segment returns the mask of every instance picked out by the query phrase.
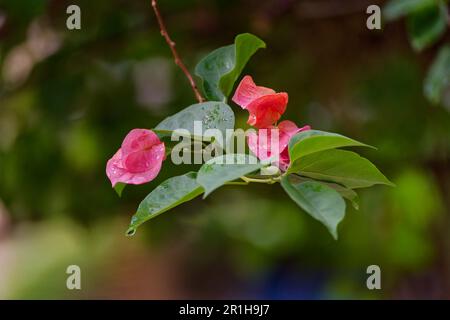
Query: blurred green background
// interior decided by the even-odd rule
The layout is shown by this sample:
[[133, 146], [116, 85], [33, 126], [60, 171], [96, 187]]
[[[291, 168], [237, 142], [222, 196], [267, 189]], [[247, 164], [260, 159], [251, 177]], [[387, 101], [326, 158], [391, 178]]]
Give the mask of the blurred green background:
[[[300, 1], [286, 0], [167, 0], [158, 2], [168, 28], [189, 70], [210, 50], [232, 43], [236, 34], [249, 31], [263, 39], [269, 47], [255, 54], [243, 74], [252, 74], [256, 83], [289, 93], [289, 105], [284, 118], [322, 130], [337, 132], [378, 147], [364, 153], [398, 186], [394, 188], [380, 186], [361, 191], [361, 210], [355, 211], [348, 205], [347, 216], [339, 228], [340, 240], [335, 242], [322, 225], [300, 210], [278, 186], [224, 187], [203, 201], [198, 199], [174, 209], [143, 225], [132, 239], [124, 236], [130, 217], [146, 194], [168, 177], [189, 171], [166, 160], [158, 179], [146, 185], [127, 187], [121, 199], [113, 191], [105, 174], [106, 161], [114, 154], [127, 132], [134, 128], [151, 128], [167, 116], [195, 102], [194, 97], [181, 71], [176, 67], [151, 10], [150, 1], [0, 0], [0, 298], [63, 298], [215, 298], [328, 299], [450, 298], [450, 113], [442, 106], [431, 106], [423, 96], [422, 81], [440, 44], [418, 55], [411, 50], [403, 21], [387, 24], [381, 32], [366, 29], [366, 7], [385, 1], [341, 0]], [[66, 30], [66, 7], [78, 3], [82, 13], [82, 30]], [[82, 291], [66, 289], [66, 268], [73, 263], [82, 269]], [[381, 266], [382, 290], [368, 290], [366, 268], [373, 264]], [[240, 125], [245, 123], [247, 115], [233, 104]]]

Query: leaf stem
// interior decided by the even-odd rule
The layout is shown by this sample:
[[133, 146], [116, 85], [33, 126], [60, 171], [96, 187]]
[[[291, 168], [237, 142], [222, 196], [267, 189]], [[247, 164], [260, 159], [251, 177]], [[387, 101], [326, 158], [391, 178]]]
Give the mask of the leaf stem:
[[170, 48], [174, 58], [175, 64], [179, 66], [187, 78], [197, 99], [200, 103], [204, 101], [204, 99], [199, 91], [195, 82], [192, 76], [182, 61], [175, 47], [176, 43], [171, 39], [168, 33], [162, 17], [159, 11], [158, 6], [156, 0], [151, 0], [151, 4], [156, 16], [160, 29], [160, 33], [165, 39]]
[[250, 183], [248, 182], [242, 181], [244, 182], [236, 181], [231, 181], [233, 182], [228, 182], [224, 184], [227, 185], [247, 185]]
[[279, 181], [280, 179], [279, 177], [271, 178], [273, 177], [266, 179], [259, 179], [251, 178], [244, 176], [242, 176], [241, 179], [246, 182], [249, 183], [251, 182], [258, 183], [273, 184]]

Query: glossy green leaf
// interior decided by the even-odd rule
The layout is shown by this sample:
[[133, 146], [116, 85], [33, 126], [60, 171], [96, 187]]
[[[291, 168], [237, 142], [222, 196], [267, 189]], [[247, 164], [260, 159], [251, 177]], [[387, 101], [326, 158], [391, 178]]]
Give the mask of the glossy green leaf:
[[341, 196], [336, 190], [316, 181], [309, 181], [297, 183], [293, 182], [288, 176], [284, 176], [281, 181], [281, 185], [294, 202], [295, 202], [305, 211], [313, 217], [324, 224], [335, 239], [338, 239], [337, 231], [337, 227], [344, 217], [346, 207], [345, 202]]
[[377, 184], [393, 185], [370, 161], [353, 152], [336, 149], [313, 153], [298, 160], [292, 165], [293, 170], [302, 176], [309, 177], [318, 180], [337, 183], [349, 188], [359, 188], [368, 187]]
[[235, 45], [229, 45], [215, 50], [205, 57], [198, 63], [195, 70], [195, 74], [201, 78], [202, 80], [203, 93], [208, 100], [217, 101], [226, 101], [226, 97], [220, 89], [219, 83], [222, 75], [230, 72], [234, 64], [235, 58]]
[[253, 35], [248, 33], [238, 35], [235, 39], [235, 57], [234, 66], [232, 70], [224, 75], [220, 80], [220, 88], [225, 97], [229, 96], [233, 88], [234, 84], [239, 77], [245, 66], [249, 60], [256, 52], [258, 50], [267, 46], [262, 40], [257, 37]]
[[443, 6], [435, 5], [414, 13], [409, 16], [407, 22], [410, 40], [413, 47], [416, 51], [420, 51], [432, 45], [443, 36], [447, 28], [447, 9]]
[[196, 181], [196, 172], [189, 172], [189, 173], [179, 176], [172, 177], [165, 181], [153, 190], [140, 204], [137, 211], [131, 220], [127, 235], [133, 235], [135, 232], [137, 227], [143, 223], [185, 202], [189, 201], [203, 193], [203, 189]]
[[205, 163], [200, 169], [197, 176], [197, 182], [205, 189], [204, 198], [213, 191], [222, 186], [228, 182], [238, 179], [242, 176], [253, 172], [263, 167], [263, 164], [259, 163], [256, 158], [250, 155], [238, 154], [228, 154], [214, 158]]
[[[226, 137], [226, 129], [234, 129], [235, 118], [234, 113], [230, 107], [226, 104], [221, 102], [205, 102], [192, 105], [173, 115], [167, 118], [157, 125], [154, 131], [160, 135], [170, 135], [175, 130], [180, 129], [184, 129], [193, 135], [202, 136], [205, 138], [211, 138], [212, 136], [203, 135], [207, 129], [219, 129], [222, 133], [223, 137]], [[194, 132], [194, 121], [201, 121], [203, 132]]]
[[195, 68], [195, 74], [202, 79], [202, 86], [204, 95], [208, 100], [215, 101], [226, 101], [227, 99], [220, 88], [220, 80], [223, 75], [229, 72], [233, 67], [235, 59], [235, 44], [223, 47], [222, 47], [215, 50], [200, 61]]
[[265, 48], [265, 43], [257, 37], [248, 33], [237, 35], [234, 45], [229, 45], [215, 50], [202, 59], [197, 65], [195, 69], [195, 74], [202, 79], [203, 92], [208, 100], [217, 101], [222, 101], [226, 102], [227, 98], [231, 92], [234, 84], [238, 78], [247, 62], [256, 51], [261, 48]]
[[439, 52], [437, 57], [433, 63], [431, 67], [425, 80], [424, 87], [425, 95], [432, 103], [436, 104], [440, 103], [445, 91], [450, 87], [450, 46], [446, 44]]
[[350, 201], [354, 209], [359, 210], [359, 197], [357, 193], [353, 190], [345, 187], [339, 184], [334, 183], [322, 182], [326, 185], [332, 188], [337, 191], [340, 195]]
[[410, 14], [436, 5], [437, 4], [436, 0], [392, 0], [387, 3], [383, 9], [383, 14], [386, 19], [391, 21]]
[[[350, 201], [355, 210], [359, 210], [359, 198], [357, 193], [353, 190], [336, 183], [322, 181], [319, 182], [327, 186], [332, 188], [338, 192], [341, 196]], [[304, 182], [309, 181], [316, 181], [312, 179], [311, 178], [299, 176], [299, 175], [292, 174], [289, 176], [290, 180], [296, 183]]]
[[[357, 146], [370, 147], [370, 146], [339, 134], [332, 133], [316, 130], [309, 130], [307, 131], [301, 132], [292, 137], [289, 143], [289, 152], [291, 161], [293, 162], [310, 154], [330, 149], [333, 149], [342, 147]], [[289, 172], [293, 172], [291, 169]]]

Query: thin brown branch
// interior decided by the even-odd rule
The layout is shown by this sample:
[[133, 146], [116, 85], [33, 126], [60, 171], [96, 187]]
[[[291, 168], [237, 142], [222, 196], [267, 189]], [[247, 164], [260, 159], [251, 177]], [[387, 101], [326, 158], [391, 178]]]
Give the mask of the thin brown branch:
[[438, 3], [445, 14], [446, 15], [446, 19], [448, 27], [450, 27], [450, 9], [444, 0], [437, 0], [439, 1]]
[[165, 39], [171, 50], [174, 58], [175, 64], [179, 66], [187, 78], [193, 90], [197, 100], [201, 102], [205, 101], [198, 89], [194, 80], [192, 76], [182, 61], [175, 47], [176, 43], [172, 41], [168, 33], [158, 8], [157, 2], [156, 0], [152, 0], [151, 4], [155, 13], [160, 29], [161, 34]]
[[446, 11], [447, 21], [448, 26], [450, 27], [450, 8], [447, 7]]

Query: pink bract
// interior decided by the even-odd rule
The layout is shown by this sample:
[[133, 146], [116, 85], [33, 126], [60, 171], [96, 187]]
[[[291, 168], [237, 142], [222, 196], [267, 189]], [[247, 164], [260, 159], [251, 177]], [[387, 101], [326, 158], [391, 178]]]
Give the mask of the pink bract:
[[132, 129], [125, 138], [120, 149], [115, 154], [107, 163], [106, 173], [111, 182], [113, 187], [120, 182], [128, 184], [142, 184], [153, 180], [159, 173], [161, 169], [162, 163], [165, 158], [165, 147], [158, 137], [153, 131], [145, 129]]
[[[258, 133], [252, 133], [248, 135], [248, 141], [249, 149], [261, 160], [266, 160], [275, 155], [274, 153], [278, 153], [279, 157], [278, 162], [274, 163], [284, 172], [288, 167], [290, 162], [288, 150], [288, 144], [290, 139], [296, 134], [303, 131], [310, 130], [310, 126], [306, 126], [299, 128], [291, 121], [286, 120], [281, 122], [278, 126], [278, 128], [274, 127], [259, 130]], [[272, 135], [278, 133], [278, 142], [274, 136], [273, 140], [274, 145], [272, 145]], [[279, 145], [276, 145], [277, 141]], [[278, 148], [278, 150], [274, 150]]]
[[285, 112], [288, 101], [288, 94], [284, 92], [280, 93], [276, 93], [272, 89], [256, 85], [253, 80], [252, 77], [247, 75], [243, 78], [235, 92], [232, 100], [244, 109], [248, 110], [250, 114], [247, 123], [257, 128], [268, 128], [278, 121], [283, 113]]

